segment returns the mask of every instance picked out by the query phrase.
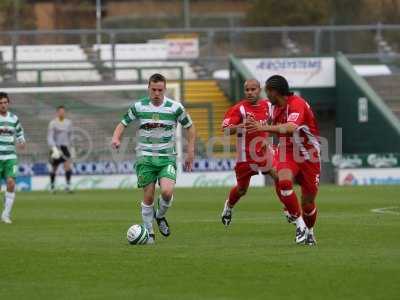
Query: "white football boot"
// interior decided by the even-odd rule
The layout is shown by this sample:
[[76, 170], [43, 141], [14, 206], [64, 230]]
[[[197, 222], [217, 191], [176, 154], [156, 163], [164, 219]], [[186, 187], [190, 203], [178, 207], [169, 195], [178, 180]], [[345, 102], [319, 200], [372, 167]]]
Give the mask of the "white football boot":
[[9, 215], [5, 214], [5, 212], [3, 212], [1, 216], [1, 221], [7, 224], [12, 224], [12, 222]]
[[296, 222], [295, 241], [298, 244], [304, 244], [305, 241], [307, 236], [307, 228], [302, 217], [301, 216], [297, 218], [295, 222]]
[[317, 242], [316, 241], [315, 235], [313, 231], [313, 228], [309, 228], [311, 229], [307, 229], [307, 233], [305, 241], [305, 245], [312, 246], [316, 246]]
[[228, 200], [226, 200], [223, 211], [221, 215], [221, 220], [222, 222], [226, 227], [230, 225], [232, 217], [232, 207], [231, 209], [228, 205]]

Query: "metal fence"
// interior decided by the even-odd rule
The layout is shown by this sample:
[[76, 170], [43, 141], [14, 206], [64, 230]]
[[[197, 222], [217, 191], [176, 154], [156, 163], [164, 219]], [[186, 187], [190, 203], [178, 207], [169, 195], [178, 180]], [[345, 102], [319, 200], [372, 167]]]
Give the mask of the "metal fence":
[[10, 31], [0, 32], [0, 45], [13, 45], [13, 55], [12, 68], [16, 69], [17, 45], [63, 44], [78, 44], [85, 48], [91, 48], [100, 37], [102, 43], [111, 45], [112, 53], [111, 62], [115, 63], [115, 45], [121, 43], [144, 43], [150, 40], [162, 39], [168, 36], [188, 34], [199, 37], [199, 44], [200, 56], [195, 61], [205, 66], [209, 71], [228, 66], [228, 54], [245, 57], [257, 57], [325, 55], [332, 55], [342, 51], [348, 58], [361, 59], [379, 59], [385, 61], [398, 61], [400, 57], [400, 24], [375, 24], [371, 25], [331, 26], [268, 27], [237, 27], [170, 29], [166, 28], [152, 29], [107, 29], [99, 31], [93, 30], [65, 30], [43, 31]]
[[105, 29], [100, 31], [92, 30], [68, 30], [34, 31], [25, 30], [19, 31], [6, 31], [0, 32], [0, 45], [14, 45], [25, 44], [29, 45], [42, 44], [80, 44], [84, 46], [95, 44], [99, 34], [101, 42], [110, 44], [121, 43], [130, 43], [145, 42], [151, 39], [157, 39], [174, 34], [196, 34], [199, 38], [202, 57], [214, 58], [224, 56], [228, 53], [232, 53], [236, 55], [260, 55], [264, 50], [286, 47], [288, 52], [295, 52], [296, 47], [302, 52], [314, 55], [329, 54], [340, 51], [349, 54], [379, 54], [380, 43], [383, 39], [395, 51], [399, 50], [400, 24], [383, 24], [379, 23], [370, 25], [318, 26], [272, 27], [234, 27], [200, 28], [176, 28], [170, 29], [166, 28], [132, 29]]

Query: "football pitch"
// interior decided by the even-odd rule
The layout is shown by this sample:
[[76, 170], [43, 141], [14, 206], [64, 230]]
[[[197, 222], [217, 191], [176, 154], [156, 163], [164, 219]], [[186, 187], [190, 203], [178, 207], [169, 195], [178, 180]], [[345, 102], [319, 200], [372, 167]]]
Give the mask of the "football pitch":
[[318, 245], [314, 247], [294, 245], [294, 226], [287, 223], [281, 212], [281, 206], [271, 188], [253, 188], [235, 208], [232, 225], [227, 229], [221, 224], [220, 213], [229, 188], [176, 189], [174, 205], [168, 213], [172, 234], [167, 240], [156, 232], [156, 245], [128, 246], [125, 233], [131, 224], [141, 222], [140, 211], [141, 190], [99, 191], [82, 191], [74, 194], [18, 193], [13, 216], [14, 225], [0, 224], [0, 299], [400, 299], [400, 187], [339, 187], [326, 185], [321, 187], [318, 200], [319, 214], [316, 230]]

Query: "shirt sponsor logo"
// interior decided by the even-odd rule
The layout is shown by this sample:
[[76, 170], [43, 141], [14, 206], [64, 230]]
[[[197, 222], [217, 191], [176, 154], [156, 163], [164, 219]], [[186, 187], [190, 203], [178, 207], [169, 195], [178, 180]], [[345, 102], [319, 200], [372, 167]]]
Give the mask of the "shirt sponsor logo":
[[287, 121], [289, 122], [293, 122], [297, 121], [298, 117], [299, 117], [299, 113], [291, 113], [289, 116]]
[[0, 135], [9, 135], [14, 133], [15, 132], [11, 129], [7, 127], [3, 127], [5, 128], [0, 128]]

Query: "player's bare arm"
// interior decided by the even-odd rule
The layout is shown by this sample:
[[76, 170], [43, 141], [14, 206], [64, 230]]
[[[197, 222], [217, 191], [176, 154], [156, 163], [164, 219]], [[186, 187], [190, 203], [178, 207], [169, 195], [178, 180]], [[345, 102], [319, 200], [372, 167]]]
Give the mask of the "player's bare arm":
[[285, 133], [291, 134], [296, 130], [297, 126], [296, 124], [290, 122], [282, 124], [276, 125], [263, 125], [255, 120], [254, 118], [248, 118], [246, 122], [246, 130], [250, 133], [260, 131], [264, 131], [272, 133], [280, 133], [287, 134]]
[[232, 135], [236, 134], [238, 129], [240, 128], [244, 128], [245, 126], [245, 124], [243, 123], [241, 124], [228, 126], [222, 127], [222, 130], [226, 136]]
[[185, 171], [190, 172], [192, 169], [194, 159], [194, 155], [195, 139], [196, 134], [194, 125], [192, 124], [193, 125], [186, 129], [187, 131], [188, 142], [187, 151], [187, 156], [185, 162]]
[[121, 142], [121, 138], [123, 133], [125, 129], [125, 126], [121, 123], [119, 123], [116, 127], [113, 134], [111, 146], [115, 149], [118, 149], [120, 146]]
[[17, 149], [20, 151], [24, 151], [26, 148], [26, 143], [24, 142], [20, 142], [22, 143], [16, 143]]

